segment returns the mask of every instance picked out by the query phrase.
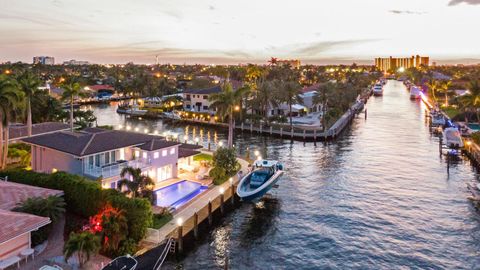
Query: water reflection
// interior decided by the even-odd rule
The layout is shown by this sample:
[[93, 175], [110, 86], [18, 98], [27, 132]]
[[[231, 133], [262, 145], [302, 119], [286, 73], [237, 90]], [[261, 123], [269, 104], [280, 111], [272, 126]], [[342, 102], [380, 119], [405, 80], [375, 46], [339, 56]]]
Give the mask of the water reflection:
[[281, 204], [279, 199], [274, 197], [266, 197], [256, 203], [248, 206], [252, 208], [250, 217], [249, 215], [247, 219], [245, 219], [245, 223], [241, 225], [242, 231], [241, 243], [242, 247], [247, 248], [252, 245], [256, 241], [265, 241], [264, 237], [268, 236], [268, 232], [275, 226], [275, 221], [280, 209]]

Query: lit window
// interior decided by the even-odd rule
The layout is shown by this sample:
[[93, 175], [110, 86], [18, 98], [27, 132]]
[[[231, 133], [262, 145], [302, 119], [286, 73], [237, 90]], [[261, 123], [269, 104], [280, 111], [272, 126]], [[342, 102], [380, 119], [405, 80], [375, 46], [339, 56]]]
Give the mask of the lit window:
[[143, 158], [146, 159], [147, 157], [147, 152], [143, 152]]
[[162, 150], [162, 155], [163, 157], [167, 156], [167, 150]]
[[138, 157], [136, 158], [140, 157], [140, 153], [137, 149], [135, 152], [135, 157]]
[[172, 155], [175, 154], [175, 148], [171, 148], [170, 151], [171, 156]]
[[159, 157], [159, 152], [154, 152], [154, 156], [153, 154], [154, 159], [160, 158]]

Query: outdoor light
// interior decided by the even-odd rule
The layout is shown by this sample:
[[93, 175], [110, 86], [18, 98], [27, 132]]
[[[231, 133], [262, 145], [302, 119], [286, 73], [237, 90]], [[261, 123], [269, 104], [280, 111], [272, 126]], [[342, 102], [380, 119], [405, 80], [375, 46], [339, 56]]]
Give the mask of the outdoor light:
[[197, 142], [199, 142], [199, 138], [197, 137], [195, 138], [195, 142], [199, 143]]
[[127, 125], [126, 130], [131, 130], [131, 128], [132, 127], [128, 126]]
[[145, 133], [149, 133], [147, 132], [150, 130], [146, 129], [144, 131]]
[[123, 127], [121, 124], [117, 127], [120, 129], [124, 128]]
[[240, 110], [240, 106], [236, 105], [235, 107], [235, 111], [239, 111]]
[[223, 146], [223, 142], [221, 140], [219, 143], [220, 148], [221, 147]]
[[254, 155], [258, 157], [260, 154], [258, 150], [255, 150], [254, 153]]
[[471, 145], [471, 141], [466, 141], [466, 143], [469, 147]]
[[224, 188], [222, 187], [221, 186], [219, 190], [220, 194], [223, 194], [224, 192]]
[[182, 226], [183, 224], [183, 220], [180, 216], [180, 218], [178, 218], [176, 222], [178, 226]]
[[158, 135], [158, 131], [156, 129], [154, 132], [155, 135]]
[[262, 160], [262, 157], [260, 156], [258, 156], [257, 159], [257, 160], [261, 161], [259, 160]]
[[139, 130], [139, 128], [137, 127], [134, 129], [137, 133]]
[[231, 176], [229, 179], [230, 184], [234, 183], [233, 182], [233, 178]]

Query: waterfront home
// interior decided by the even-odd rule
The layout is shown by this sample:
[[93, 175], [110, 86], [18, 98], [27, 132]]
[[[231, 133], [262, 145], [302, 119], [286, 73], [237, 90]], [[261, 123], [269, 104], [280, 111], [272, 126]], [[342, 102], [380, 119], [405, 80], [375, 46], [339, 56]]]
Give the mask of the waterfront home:
[[207, 113], [212, 115], [215, 114], [215, 109], [210, 107], [210, 103], [209, 99], [212, 94], [220, 93], [222, 91], [221, 86], [217, 86], [204, 89], [190, 89], [184, 90], [183, 95], [183, 109], [186, 111], [202, 113]]
[[179, 161], [179, 150], [182, 144], [174, 141], [167, 141], [163, 137], [140, 133], [116, 130], [108, 130], [97, 128], [89, 128], [78, 132], [58, 132], [47, 135], [24, 139], [23, 141], [31, 145], [32, 149], [31, 167], [34, 171], [46, 173], [61, 171], [84, 176], [93, 179], [101, 179], [103, 188], [117, 188], [117, 183], [121, 178], [120, 174], [123, 168], [128, 167], [139, 168], [153, 179], [156, 184], [162, 181], [177, 177], [179, 165], [190, 162], [189, 157], [198, 153], [191, 151], [182, 155]]
[[[42, 135], [48, 134], [60, 131], [69, 130], [71, 125], [65, 123], [57, 122], [45, 122], [32, 125], [32, 137]], [[17, 142], [22, 139], [28, 137], [28, 129], [27, 125], [21, 124], [11, 124], [9, 131], [9, 142], [13, 143]]]
[[29, 198], [40, 197], [45, 198], [49, 196], [59, 196], [63, 195], [63, 191], [54, 190], [4, 181], [0, 181], [0, 269], [13, 265], [18, 264], [23, 257], [32, 255], [34, 251], [31, 242], [31, 232], [35, 231], [51, 222], [48, 217], [42, 217], [29, 214], [11, 211], [18, 204]]

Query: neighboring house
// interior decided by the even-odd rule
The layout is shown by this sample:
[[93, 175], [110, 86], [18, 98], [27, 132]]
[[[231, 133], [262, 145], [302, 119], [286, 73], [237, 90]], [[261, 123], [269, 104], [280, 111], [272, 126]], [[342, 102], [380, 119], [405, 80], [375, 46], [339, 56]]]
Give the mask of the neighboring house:
[[216, 86], [211, 88], [201, 89], [188, 89], [183, 92], [183, 107], [185, 111], [205, 113], [214, 114], [215, 112], [214, 108], [210, 109], [210, 104], [209, 97], [213, 94], [220, 93], [222, 90], [220, 86]]
[[34, 171], [46, 173], [61, 171], [84, 176], [94, 179], [101, 178], [103, 188], [116, 188], [122, 169], [126, 167], [140, 168], [143, 172], [147, 174], [157, 183], [169, 179], [177, 177], [179, 158], [179, 149], [183, 144], [172, 141], [167, 141], [162, 137], [139, 133], [116, 130], [108, 130], [96, 128], [88, 128], [79, 132], [59, 132], [22, 140], [32, 146], [32, 155], [31, 166]]
[[[70, 125], [65, 123], [57, 122], [43, 122], [45, 123], [32, 124], [32, 137], [56, 132], [70, 129]], [[16, 142], [24, 138], [28, 138], [28, 127], [23, 124], [12, 124], [9, 129], [9, 142]]]
[[48, 189], [32, 186], [4, 181], [0, 181], [0, 261], [5, 261], [16, 264], [16, 260], [22, 257], [20, 254], [24, 251], [32, 248], [31, 243], [31, 232], [35, 231], [51, 222], [48, 217], [43, 217], [17, 212], [9, 211], [28, 198], [41, 197], [45, 198], [49, 196], [59, 196], [64, 195], [62, 191]]

